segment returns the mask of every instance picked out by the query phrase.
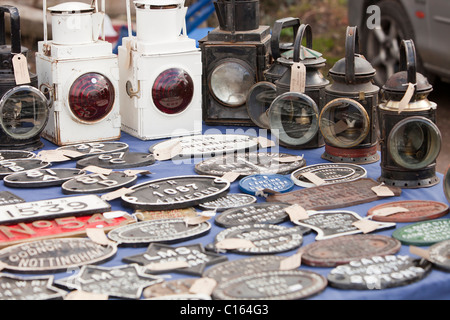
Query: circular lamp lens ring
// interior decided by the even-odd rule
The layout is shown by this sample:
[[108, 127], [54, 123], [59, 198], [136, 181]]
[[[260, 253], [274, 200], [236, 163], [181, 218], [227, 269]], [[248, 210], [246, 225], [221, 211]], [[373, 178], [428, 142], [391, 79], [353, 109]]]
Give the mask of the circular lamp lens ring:
[[217, 66], [214, 68], [209, 77], [209, 87], [212, 94], [217, 101], [226, 106], [235, 108], [244, 105], [247, 100], [248, 92], [255, 83], [255, 76], [252, 70], [244, 61], [232, 60], [228, 59], [223, 61]]
[[362, 143], [369, 133], [370, 129], [370, 119], [368, 114], [362, 105], [353, 99], [342, 98], [338, 98], [325, 105], [320, 115], [320, 129], [324, 138], [329, 145], [341, 148], [352, 148]]
[[166, 114], [178, 114], [185, 110], [191, 103], [194, 93], [194, 83], [190, 75], [185, 70], [178, 68], [172, 68], [161, 73], [155, 80], [152, 90], [152, 96], [155, 106], [162, 112]]
[[424, 117], [410, 117], [402, 120], [395, 125], [391, 131], [388, 138], [388, 149], [391, 156], [395, 163], [404, 168], [409, 169], [421, 169], [426, 167], [435, 161], [439, 154], [441, 149], [441, 134], [437, 126], [430, 120]]
[[272, 132], [283, 144], [295, 147], [304, 145], [311, 141], [316, 135], [319, 129], [319, 124], [318, 119], [319, 111], [316, 103], [308, 96], [304, 94], [296, 92], [288, 92], [277, 97], [273, 102], [269, 110], [269, 116], [270, 128]]
[[276, 87], [274, 83], [264, 81], [256, 84], [250, 89], [247, 100], [247, 110], [250, 117], [253, 122], [258, 126], [265, 129], [269, 129], [270, 127], [268, 116], [268, 111], [272, 103], [277, 95], [276, 91]]
[[106, 117], [113, 109], [115, 98], [115, 90], [113, 85], [107, 77], [99, 73], [91, 72], [82, 75], [75, 80], [71, 86], [69, 92], [68, 99], [70, 110], [77, 119], [83, 122], [92, 123], [100, 121]]
[[25, 85], [12, 88], [0, 99], [0, 127], [8, 136], [16, 140], [25, 140], [33, 138], [39, 135], [43, 130], [47, 124], [49, 112], [48, 109], [48, 101], [43, 93], [35, 87]]

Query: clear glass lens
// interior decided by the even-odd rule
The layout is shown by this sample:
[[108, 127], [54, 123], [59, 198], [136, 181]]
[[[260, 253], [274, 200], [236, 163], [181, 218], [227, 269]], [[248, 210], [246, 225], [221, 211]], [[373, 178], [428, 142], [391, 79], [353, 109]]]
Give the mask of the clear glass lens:
[[161, 111], [167, 114], [176, 114], [185, 110], [189, 105], [192, 100], [194, 92], [194, 84], [192, 79], [186, 71], [177, 68], [173, 68], [165, 71], [160, 74], [155, 81], [152, 91], [152, 96], [156, 107]]
[[418, 169], [423, 168], [434, 162], [439, 154], [441, 147], [441, 135], [436, 125], [428, 119], [421, 117], [411, 117], [401, 121], [392, 129], [388, 140], [390, 153], [395, 162], [402, 167], [409, 169]]
[[270, 128], [282, 143], [292, 146], [300, 146], [305, 144], [312, 140], [319, 130], [318, 121], [318, 109], [316, 103], [307, 95], [300, 93], [294, 93], [290, 92], [278, 96], [273, 102], [270, 108], [269, 113]]
[[215, 68], [211, 74], [210, 83], [210, 87], [213, 94], [218, 100], [227, 106], [233, 107], [237, 107], [242, 105], [246, 102], [249, 91], [255, 82], [254, 76], [250, 70], [240, 63], [228, 61]]
[[88, 73], [81, 76], [75, 80], [70, 89], [68, 99], [70, 108], [75, 116], [82, 121], [91, 122], [99, 121], [109, 114], [113, 107], [115, 98], [115, 91], [113, 85], [107, 77], [97, 73]]
[[261, 128], [269, 129], [268, 110], [276, 97], [276, 87], [274, 84], [267, 82], [260, 82], [252, 87], [248, 95], [247, 104], [247, 108], [249, 115], [251, 119], [255, 124]]
[[331, 101], [324, 107], [320, 116], [320, 129], [326, 141], [333, 146], [343, 148], [349, 148], [357, 146], [359, 144], [365, 139], [369, 132], [370, 128], [370, 120], [368, 115], [363, 106], [354, 100], [342, 98]]
[[32, 138], [38, 135], [44, 128], [47, 122], [48, 115], [47, 100], [44, 95], [36, 88], [28, 86], [21, 86], [12, 89], [5, 94], [0, 101], [1, 123], [1, 127], [5, 133], [14, 139], [22, 140]]

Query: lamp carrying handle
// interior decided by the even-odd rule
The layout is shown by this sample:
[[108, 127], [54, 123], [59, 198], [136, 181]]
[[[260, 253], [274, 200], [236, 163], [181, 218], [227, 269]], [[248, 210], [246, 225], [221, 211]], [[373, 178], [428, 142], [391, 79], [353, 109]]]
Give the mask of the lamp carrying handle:
[[277, 20], [274, 25], [272, 32], [271, 45], [271, 51], [273, 59], [276, 60], [281, 57], [280, 43], [281, 33], [283, 29], [293, 28], [293, 35], [294, 40], [298, 32], [300, 25], [300, 19], [296, 18], [288, 17], [290, 18], [285, 18]]
[[347, 84], [351, 84], [355, 82], [355, 54], [359, 53], [359, 38], [358, 31], [356, 26], [352, 27], [347, 27], [345, 47], [346, 52], [345, 63], [345, 79]]
[[417, 73], [416, 64], [416, 52], [414, 42], [411, 40], [404, 40], [401, 42], [400, 57], [400, 71], [407, 71], [407, 79], [408, 83], [416, 84], [417, 79], [416, 78], [416, 71]]
[[306, 34], [306, 47], [310, 49], [312, 49], [312, 42], [313, 44], [312, 35], [312, 30], [310, 25], [308, 24], [302, 24], [299, 29], [297, 35], [295, 39], [294, 48], [293, 61], [296, 62], [300, 62], [301, 58], [300, 55], [301, 49], [301, 45], [304, 37]]
[[17, 54], [21, 53], [21, 44], [20, 17], [19, 12], [17, 8], [9, 5], [2, 5], [0, 8], [0, 45], [6, 45], [6, 34], [5, 17], [5, 13], [10, 13], [11, 29], [11, 54]]

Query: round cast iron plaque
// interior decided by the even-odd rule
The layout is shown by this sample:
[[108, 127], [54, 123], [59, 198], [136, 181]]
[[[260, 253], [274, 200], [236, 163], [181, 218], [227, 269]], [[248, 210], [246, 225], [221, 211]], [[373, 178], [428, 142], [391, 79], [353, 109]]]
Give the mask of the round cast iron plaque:
[[5, 186], [16, 188], [26, 188], [58, 186], [71, 179], [82, 176], [83, 174], [80, 169], [64, 168], [54, 168], [52, 169], [38, 169], [30, 170], [9, 175], [4, 178], [4, 182]]
[[257, 203], [241, 207], [227, 210], [215, 217], [215, 224], [222, 227], [227, 228], [240, 225], [251, 224], [278, 224], [289, 220], [289, 216], [284, 209], [292, 205], [291, 204], [283, 203], [271, 203], [263, 202], [261, 203]]
[[[293, 222], [298, 225], [313, 229], [318, 233], [315, 240], [322, 240], [329, 239], [345, 235], [363, 233], [363, 231], [352, 224], [363, 219], [357, 213], [350, 211], [314, 211], [309, 213], [309, 217], [306, 219]], [[378, 226], [377, 230], [396, 227], [396, 223], [390, 223], [378, 222]]]
[[196, 135], [177, 138], [164, 141], [156, 144], [150, 147], [149, 151], [155, 154], [157, 150], [163, 150], [175, 145], [179, 142], [181, 149], [172, 159], [178, 159], [210, 157], [237, 152], [258, 149], [258, 143], [255, 137], [246, 135], [232, 134], [209, 134], [205, 135]]
[[376, 256], [392, 255], [398, 252], [401, 247], [401, 243], [397, 240], [390, 237], [379, 235], [348, 235], [331, 239], [313, 242], [303, 247], [299, 250], [302, 254], [302, 264], [320, 267], [334, 267], [342, 264], [346, 264], [354, 260]]
[[36, 169], [47, 168], [50, 164], [50, 163], [42, 161], [38, 159], [30, 158], [32, 159], [23, 159], [1, 160], [0, 163], [0, 179], [2, 179], [6, 176], [10, 174]]
[[213, 266], [204, 271], [202, 275], [203, 277], [215, 279], [219, 283], [226, 281], [239, 276], [245, 276], [267, 271], [275, 271], [280, 270], [280, 263], [286, 258], [285, 256], [269, 255], [262, 255], [248, 258], [239, 259], [221, 263]]
[[222, 176], [229, 172], [239, 173], [241, 177], [257, 174], [288, 174], [304, 166], [307, 162], [301, 157], [284, 153], [252, 152], [254, 153], [239, 153], [213, 157], [205, 160], [195, 166], [196, 173], [206, 175]]
[[332, 163], [328, 164], [317, 164], [308, 166], [297, 170], [291, 174], [291, 178], [294, 183], [299, 186], [304, 187], [312, 187], [316, 185], [309, 180], [309, 179], [302, 175], [306, 173], [311, 173], [323, 180], [325, 184], [331, 184], [335, 183], [352, 181], [361, 178], [367, 178], [367, 171], [362, 167], [357, 165], [341, 163]]
[[46, 273], [60, 271], [66, 271], [71, 268], [75, 268], [84, 265], [101, 263], [109, 259], [115, 255], [117, 251], [117, 246], [113, 245], [102, 246], [86, 238], [63, 238], [59, 239], [47, 239], [10, 246], [0, 250], [0, 262], [5, 264], [5, 269], [18, 272]]
[[428, 251], [429, 253], [429, 261], [439, 268], [448, 271], [450, 271], [450, 240], [446, 240], [435, 244], [430, 247]]
[[219, 246], [222, 241], [230, 239], [238, 239], [249, 240], [254, 245], [251, 247], [240, 247], [227, 250], [234, 253], [245, 254], [272, 254], [285, 252], [300, 247], [303, 241], [303, 230], [299, 227], [292, 227], [290, 228], [276, 225], [264, 224], [253, 224], [249, 225], [241, 225], [225, 229], [217, 234], [214, 243], [206, 246], [206, 249], [210, 249], [214, 251], [219, 251], [223, 250]]
[[155, 163], [155, 159], [153, 155], [148, 153], [124, 152], [116, 152], [114, 153], [110, 153], [93, 156], [81, 159], [77, 161], [76, 167], [82, 169], [89, 166], [94, 166], [109, 169], [123, 169], [141, 167], [147, 166], [151, 165]]
[[393, 232], [392, 237], [399, 240], [403, 244], [407, 245], [424, 246], [430, 246], [441, 241], [450, 240], [450, 219], [443, 219], [439, 220], [433, 220], [411, 224], [396, 230]]
[[0, 150], [0, 160], [22, 159], [27, 159], [36, 157], [37, 156], [33, 153], [29, 151], [17, 150]]
[[238, 193], [236, 194], [229, 194], [225, 196], [209, 202], [203, 203], [198, 206], [204, 210], [215, 210], [220, 212], [229, 209], [243, 206], [254, 203], [257, 201], [256, 197], [246, 194]]
[[376, 256], [353, 261], [348, 264], [338, 266], [331, 271], [327, 278], [330, 285], [337, 288], [355, 290], [365, 290], [384, 289], [408, 285], [409, 284], [423, 279], [431, 269], [431, 263], [423, 259], [414, 259], [408, 256], [397, 255], [399, 256], [389, 255], [384, 257]]
[[117, 228], [108, 233], [108, 237], [112, 240], [124, 245], [147, 245], [152, 242], [163, 243], [172, 243], [184, 241], [202, 236], [210, 232], [211, 225], [208, 221], [197, 225], [187, 225], [184, 219], [179, 218], [177, 219], [168, 219], [144, 221]]
[[131, 192], [129, 194], [122, 196], [124, 205], [139, 210], [156, 210], [179, 209], [186, 208], [198, 205], [202, 203], [212, 201], [226, 195], [230, 186], [229, 182], [221, 178], [209, 176], [180, 176], [155, 180], [137, 185], [130, 188]]
[[[439, 218], [445, 215], [449, 212], [449, 205], [436, 201], [414, 200], [410, 200], [408, 201], [399, 201], [382, 204], [369, 209], [367, 216], [371, 216], [372, 220], [376, 221], [395, 222], [401, 223], [416, 222]], [[384, 210], [389, 210], [397, 207], [402, 209], [406, 209], [409, 211], [395, 213], [391, 215], [385, 216], [378, 214]]]
[[62, 184], [62, 192], [65, 194], [92, 194], [103, 193], [113, 191], [124, 187], [124, 188], [134, 185], [138, 177], [133, 175], [134, 176], [127, 175], [123, 172], [119, 172], [113, 171], [108, 175], [104, 175], [95, 173], [86, 175], [76, 178], [67, 181]]
[[294, 184], [290, 178], [286, 176], [277, 174], [273, 175], [254, 175], [248, 176], [244, 178], [239, 181], [239, 187], [241, 191], [249, 194], [256, 195], [260, 192], [266, 189], [280, 193], [284, 193], [290, 191], [294, 186]]
[[65, 146], [57, 148], [57, 150], [64, 151], [69, 151], [75, 152], [80, 154], [75, 156], [71, 153], [70, 158], [75, 159], [79, 159], [107, 153], [126, 152], [129, 148], [128, 144], [121, 142], [93, 142], [91, 143], [84, 143], [72, 145]]
[[212, 295], [213, 299], [222, 300], [295, 300], [308, 298], [321, 292], [327, 287], [327, 279], [321, 275], [310, 271], [298, 270], [289, 270], [287, 271], [268, 271], [250, 275], [240, 276], [218, 284]]

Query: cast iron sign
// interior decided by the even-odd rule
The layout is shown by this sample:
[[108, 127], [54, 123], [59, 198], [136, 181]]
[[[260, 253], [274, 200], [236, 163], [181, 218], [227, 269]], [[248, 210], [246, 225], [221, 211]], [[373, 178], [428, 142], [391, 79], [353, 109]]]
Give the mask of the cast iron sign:
[[9, 187], [16, 188], [37, 188], [44, 187], [57, 186], [63, 184], [65, 181], [82, 176], [83, 174], [80, 169], [64, 168], [53, 168], [51, 169], [40, 169], [30, 170], [9, 175], [4, 178], [4, 184]]
[[397, 229], [393, 232], [392, 237], [402, 242], [402, 244], [408, 245], [423, 246], [429, 246], [442, 241], [449, 240], [450, 238], [450, 219], [441, 219], [439, 220], [434, 220], [426, 221], [408, 225], [399, 229]]
[[94, 166], [102, 168], [111, 169], [121, 169], [141, 167], [147, 166], [151, 165], [155, 163], [155, 159], [153, 155], [148, 153], [126, 152], [115, 152], [113, 153], [103, 154], [89, 157], [81, 159], [77, 161], [76, 167], [81, 169], [85, 168], [89, 166]]
[[67, 292], [58, 288], [53, 285], [54, 276], [21, 277], [5, 274], [0, 274], [0, 300], [45, 300], [62, 299], [67, 293]]
[[290, 178], [286, 176], [277, 174], [269, 175], [258, 174], [245, 177], [239, 181], [239, 187], [241, 191], [253, 195], [257, 195], [265, 190], [269, 190], [278, 193], [282, 193], [290, 191], [294, 186], [294, 184]]
[[254, 203], [257, 201], [256, 197], [247, 194], [237, 193], [230, 194], [212, 201], [200, 204], [199, 207], [205, 210], [215, 210], [220, 212], [229, 209], [243, 206]]
[[123, 187], [128, 187], [134, 185], [138, 177], [134, 175], [128, 175], [123, 172], [114, 171], [109, 174], [105, 175], [94, 173], [86, 175], [67, 181], [62, 184], [62, 192], [65, 194], [95, 194], [108, 192], [119, 189]]
[[367, 175], [367, 171], [363, 167], [356, 165], [350, 164], [330, 163], [325, 164], [317, 164], [298, 169], [291, 174], [291, 178], [296, 185], [303, 187], [311, 187], [317, 185], [309, 179], [308, 180], [307, 174], [313, 174], [323, 181], [323, 184], [330, 184], [342, 182], [353, 181], [360, 178], [365, 178]]
[[30, 159], [18, 159], [4, 160], [0, 160], [0, 178], [2, 179], [6, 176], [14, 173], [21, 172], [34, 169], [39, 169], [47, 167], [51, 164], [38, 159], [32, 158]]
[[128, 151], [129, 146], [125, 143], [121, 142], [98, 142], [86, 143], [64, 146], [57, 148], [56, 150], [62, 151], [63, 154], [67, 154], [70, 158], [75, 159], [80, 159], [86, 157], [108, 153], [124, 152]]

